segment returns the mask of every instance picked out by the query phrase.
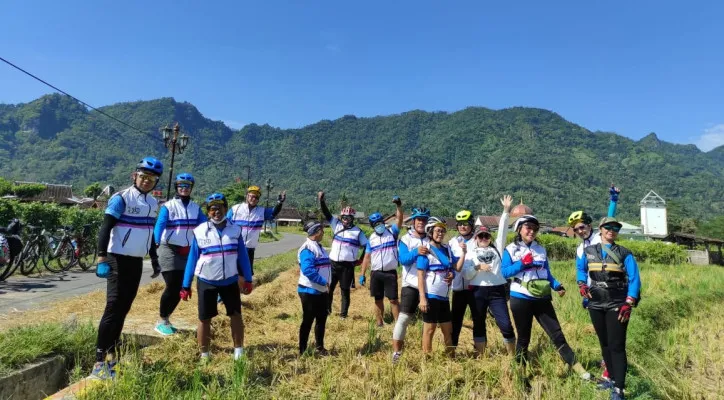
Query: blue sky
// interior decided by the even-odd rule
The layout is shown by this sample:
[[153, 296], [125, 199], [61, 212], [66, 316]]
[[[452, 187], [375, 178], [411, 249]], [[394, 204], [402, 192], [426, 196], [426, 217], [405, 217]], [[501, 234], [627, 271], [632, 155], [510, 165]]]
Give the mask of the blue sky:
[[[5, 1], [2, 7], [0, 55], [95, 106], [169, 96], [195, 104], [206, 117], [223, 121], [235, 128], [251, 122], [289, 128], [350, 114], [361, 116], [387, 115], [415, 109], [455, 111], [472, 105], [497, 109], [513, 106], [531, 106], [552, 110], [589, 129], [611, 131], [636, 139], [655, 131], [662, 140], [680, 143], [694, 143], [706, 150], [724, 143], [724, 6], [722, 2], [622, 1], [441, 2], [423, 1], [238, 2], [156, 1]], [[51, 90], [0, 63], [0, 103], [28, 102]]]

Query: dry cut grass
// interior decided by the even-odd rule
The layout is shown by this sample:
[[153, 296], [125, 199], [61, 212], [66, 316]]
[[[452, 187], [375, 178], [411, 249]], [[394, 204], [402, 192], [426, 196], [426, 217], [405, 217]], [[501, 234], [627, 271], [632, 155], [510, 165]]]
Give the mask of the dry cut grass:
[[[408, 328], [407, 348], [400, 363], [394, 366], [390, 363], [392, 324], [376, 328], [372, 319], [372, 301], [366, 288], [353, 289], [350, 317], [344, 321], [333, 315], [328, 319], [325, 345], [332, 353], [326, 357], [297, 355], [298, 330], [301, 319], [301, 306], [296, 290], [298, 269], [295, 265], [295, 251], [264, 260], [262, 285], [250, 295], [243, 298], [243, 316], [246, 328], [246, 357], [243, 362], [233, 363], [228, 318], [222, 315], [214, 319], [213, 359], [209, 365], [199, 366], [196, 343], [192, 334], [182, 334], [140, 351], [128, 351], [117, 382], [97, 387], [85, 398], [207, 398], [270, 398], [499, 399], [504, 398], [555, 399], [566, 398], [605, 399], [608, 395], [579, 380], [560, 359], [540, 327], [535, 325], [531, 348], [532, 362], [526, 370], [516, 366], [504, 352], [500, 333], [492, 322], [488, 321], [489, 353], [482, 359], [473, 359], [471, 324], [466, 318], [456, 360], [444, 358], [441, 341], [437, 339], [434, 355], [425, 358], [420, 351], [421, 321]], [[643, 265], [644, 297], [642, 305], [634, 310], [628, 338], [629, 360], [628, 392], [631, 398], [654, 399], [707, 399], [724, 398], [724, 336], [720, 327], [724, 322], [724, 270], [713, 267]], [[600, 351], [587, 314], [573, 290], [567, 296], [553, 300], [566, 337], [580, 360], [594, 373], [599, 374]], [[104, 293], [92, 294], [55, 305], [53, 309], [26, 313], [25, 324], [35, 312], [45, 318], [63, 320], [70, 313], [97, 321], [102, 310]], [[130, 314], [126, 329], [151, 331], [156, 318], [161, 284], [155, 283], [142, 288]], [[182, 304], [172, 318], [176, 324], [193, 327], [197, 320], [195, 296], [194, 301]], [[554, 263], [553, 269], [559, 280], [573, 288], [575, 279], [570, 263]], [[2, 324], [23, 324], [21, 320], [9, 319]], [[335, 297], [335, 312], [340, 307], [338, 292]]]

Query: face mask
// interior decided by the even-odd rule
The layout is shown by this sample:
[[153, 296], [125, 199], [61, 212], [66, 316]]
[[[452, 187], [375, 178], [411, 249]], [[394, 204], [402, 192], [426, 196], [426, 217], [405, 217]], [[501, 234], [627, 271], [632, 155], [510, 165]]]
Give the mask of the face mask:
[[213, 223], [217, 225], [222, 223], [227, 220], [225, 214], [220, 220], [212, 219], [211, 220]]
[[379, 235], [381, 235], [385, 232], [386, 228], [387, 227], [383, 224], [380, 224], [374, 227], [374, 231]]

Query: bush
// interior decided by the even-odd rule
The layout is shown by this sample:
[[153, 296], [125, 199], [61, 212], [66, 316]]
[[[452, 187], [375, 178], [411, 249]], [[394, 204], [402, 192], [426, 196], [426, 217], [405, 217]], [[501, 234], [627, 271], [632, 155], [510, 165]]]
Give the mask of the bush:
[[103, 210], [89, 209], [83, 209], [76, 207], [62, 207], [52, 203], [42, 203], [38, 202], [24, 203], [14, 200], [4, 200], [0, 199], [0, 225], [5, 226], [14, 218], [18, 218], [25, 224], [40, 226], [49, 230], [55, 230], [64, 225], [72, 226], [74, 230], [80, 230], [84, 224], [95, 224], [93, 229], [97, 230], [103, 217]]
[[[687, 259], [687, 255], [684, 247], [678, 245], [660, 241], [649, 241], [619, 240], [618, 244], [627, 248], [632, 252], [638, 263], [645, 262], [655, 264], [665, 264], [672, 265], [685, 263]], [[540, 244], [545, 247], [551, 260], [558, 261], [571, 261], [575, 259], [576, 255], [576, 250], [581, 241], [577, 239], [561, 237], [556, 235], [544, 234], [540, 234], [537, 239]], [[515, 237], [514, 233], [508, 234], [507, 243], [512, 242]]]
[[14, 186], [13, 190], [16, 196], [22, 198], [29, 198], [38, 195], [46, 190], [46, 185], [37, 183], [33, 183], [31, 184], [25, 184]]

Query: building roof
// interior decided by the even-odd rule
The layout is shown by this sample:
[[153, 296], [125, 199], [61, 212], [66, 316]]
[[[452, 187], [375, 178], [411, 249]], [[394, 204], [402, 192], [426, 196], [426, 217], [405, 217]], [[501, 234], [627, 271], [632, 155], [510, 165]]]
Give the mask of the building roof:
[[643, 206], [651, 205], [656, 206], [661, 206], [666, 204], [665, 200], [652, 190], [650, 190], [646, 196], [640, 201], [640, 205]]
[[276, 217], [277, 219], [292, 220], [297, 220], [301, 221], [303, 219], [301, 214], [300, 213], [297, 208], [291, 207], [283, 207], [279, 213]]
[[72, 189], [72, 185], [57, 184], [53, 184], [37, 182], [15, 181], [14, 185], [40, 184], [45, 186], [45, 190], [37, 195], [27, 198], [20, 199], [23, 201], [34, 202], [32, 201], [45, 202], [52, 202], [60, 204], [72, 205], [81, 204], [81, 201], [73, 195]]
[[569, 237], [574, 237], [574, 233], [572, 228], [569, 226], [562, 226], [560, 227], [555, 227], [551, 229], [551, 231], [560, 233], [564, 236]]
[[475, 225], [480, 226], [480, 225], [485, 226], [489, 228], [494, 227], [498, 227], [500, 220], [500, 216], [478, 216], [476, 219]]
[[523, 203], [523, 202], [521, 198], [520, 204], [517, 205], [511, 210], [510, 215], [511, 219], [514, 219], [519, 217], [523, 215], [531, 215], [533, 214], [533, 210], [529, 207]]

